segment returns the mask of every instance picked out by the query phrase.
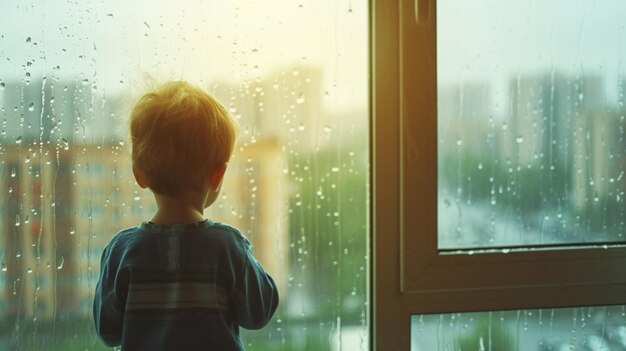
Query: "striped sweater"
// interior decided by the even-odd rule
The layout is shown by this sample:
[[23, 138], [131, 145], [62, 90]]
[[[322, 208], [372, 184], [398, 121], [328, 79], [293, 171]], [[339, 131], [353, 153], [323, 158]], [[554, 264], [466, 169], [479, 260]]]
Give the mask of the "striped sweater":
[[146, 223], [119, 232], [105, 248], [102, 257], [100, 274], [95, 293], [93, 311], [96, 330], [103, 342], [109, 346], [121, 345], [123, 351], [146, 350], [244, 350], [239, 335], [239, 326], [248, 329], [260, 329], [269, 322], [278, 305], [278, 295], [275, 283], [252, 255], [249, 241], [236, 229], [230, 226], [206, 220], [201, 222], [181, 225], [161, 225]]

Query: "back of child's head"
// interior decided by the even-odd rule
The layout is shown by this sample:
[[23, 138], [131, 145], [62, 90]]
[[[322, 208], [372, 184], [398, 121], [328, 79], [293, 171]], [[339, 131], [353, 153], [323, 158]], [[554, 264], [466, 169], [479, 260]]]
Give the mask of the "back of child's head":
[[130, 121], [133, 166], [137, 169], [151, 190], [162, 195], [176, 196], [184, 192], [202, 190], [214, 170], [230, 159], [236, 136], [236, 124], [222, 105], [203, 90], [184, 81], [174, 81], [162, 85], [156, 89], [143, 95], [136, 104], [131, 112]]

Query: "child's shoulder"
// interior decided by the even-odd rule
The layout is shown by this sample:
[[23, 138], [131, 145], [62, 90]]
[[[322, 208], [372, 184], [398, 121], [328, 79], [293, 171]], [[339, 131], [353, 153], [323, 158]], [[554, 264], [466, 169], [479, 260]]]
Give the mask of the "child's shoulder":
[[233, 241], [239, 245], [250, 246], [250, 241], [243, 235], [239, 229], [231, 225], [225, 223], [217, 222], [209, 222], [208, 230], [214, 235], [219, 237], [224, 240], [229, 241]]
[[121, 230], [114, 235], [107, 246], [108, 248], [113, 249], [121, 247], [128, 245], [130, 239], [132, 239], [134, 235], [140, 230], [138, 226], [134, 226], [136, 227], [131, 227]]

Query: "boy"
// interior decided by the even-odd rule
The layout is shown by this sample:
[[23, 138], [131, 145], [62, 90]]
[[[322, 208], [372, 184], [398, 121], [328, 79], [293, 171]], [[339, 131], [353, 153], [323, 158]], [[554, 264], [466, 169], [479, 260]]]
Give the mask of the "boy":
[[215, 201], [234, 145], [236, 126], [222, 105], [200, 89], [185, 82], [170, 82], [143, 96], [133, 108], [130, 119], [132, 146], [132, 166], [137, 185], [152, 190], [158, 209], [151, 221], [120, 231], [106, 247], [102, 256], [100, 277], [96, 287], [93, 310], [97, 333], [107, 346], [121, 345], [123, 351], [140, 350], [244, 350], [239, 335], [239, 326], [249, 329], [260, 329], [269, 322], [278, 305], [277, 289], [274, 282], [252, 255], [249, 242], [236, 228], [204, 219], [203, 211]]

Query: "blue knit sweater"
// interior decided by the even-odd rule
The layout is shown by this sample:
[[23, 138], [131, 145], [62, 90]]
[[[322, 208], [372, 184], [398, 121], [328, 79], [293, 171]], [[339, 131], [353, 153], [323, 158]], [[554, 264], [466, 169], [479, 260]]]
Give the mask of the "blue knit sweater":
[[105, 248], [102, 256], [100, 276], [96, 287], [93, 309], [96, 331], [107, 346], [121, 345], [123, 351], [146, 350], [244, 350], [239, 335], [239, 327], [250, 329], [260, 329], [269, 322], [278, 305], [278, 293], [275, 283], [252, 255], [249, 241], [236, 229], [230, 226], [206, 220], [201, 222], [181, 225], [161, 225], [146, 223], [119, 232]]

